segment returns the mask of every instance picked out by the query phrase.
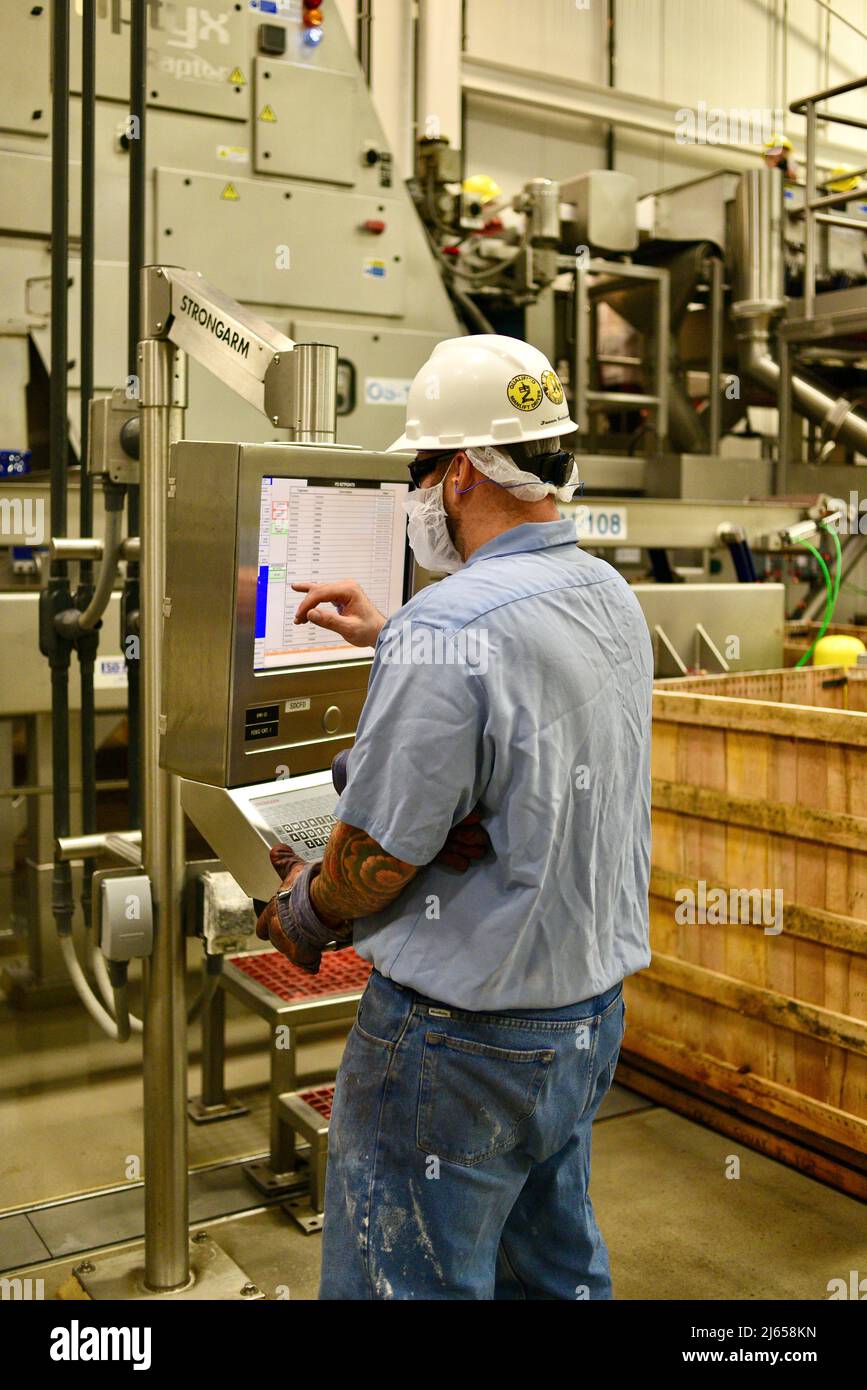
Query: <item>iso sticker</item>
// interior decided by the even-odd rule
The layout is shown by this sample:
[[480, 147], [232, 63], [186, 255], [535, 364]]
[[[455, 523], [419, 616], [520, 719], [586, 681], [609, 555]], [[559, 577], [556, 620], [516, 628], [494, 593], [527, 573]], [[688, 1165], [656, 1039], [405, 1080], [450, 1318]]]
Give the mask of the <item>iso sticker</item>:
[[564, 400], [564, 394], [561, 382], [553, 370], [546, 370], [542, 375], [541, 380], [542, 386], [546, 396], [555, 405], [561, 405]]
[[532, 411], [540, 405], [543, 396], [542, 387], [538, 380], [529, 374], [519, 374], [512, 378], [507, 387], [507, 396], [510, 403], [518, 409], [524, 411]]

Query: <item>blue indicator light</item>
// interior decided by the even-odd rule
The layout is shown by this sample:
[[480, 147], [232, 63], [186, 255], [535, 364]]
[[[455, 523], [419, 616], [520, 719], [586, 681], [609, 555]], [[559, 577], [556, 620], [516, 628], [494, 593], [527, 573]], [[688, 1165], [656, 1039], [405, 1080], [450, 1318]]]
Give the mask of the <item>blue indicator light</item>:
[[304, 35], [304, 43], [310, 47], [316, 47], [322, 41], [324, 34], [322, 27], [313, 27], [305, 30]]

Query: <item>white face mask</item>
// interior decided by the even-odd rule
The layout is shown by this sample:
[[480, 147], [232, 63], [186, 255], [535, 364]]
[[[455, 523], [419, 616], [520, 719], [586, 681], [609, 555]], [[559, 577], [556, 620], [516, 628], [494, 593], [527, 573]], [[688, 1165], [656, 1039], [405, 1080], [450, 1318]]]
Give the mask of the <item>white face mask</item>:
[[462, 558], [454, 546], [448, 531], [448, 519], [443, 500], [443, 491], [445, 480], [451, 467], [451, 462], [442, 482], [429, 487], [415, 490], [403, 500], [408, 517], [408, 535], [409, 543], [418, 564], [425, 569], [438, 573], [453, 573], [463, 565]]

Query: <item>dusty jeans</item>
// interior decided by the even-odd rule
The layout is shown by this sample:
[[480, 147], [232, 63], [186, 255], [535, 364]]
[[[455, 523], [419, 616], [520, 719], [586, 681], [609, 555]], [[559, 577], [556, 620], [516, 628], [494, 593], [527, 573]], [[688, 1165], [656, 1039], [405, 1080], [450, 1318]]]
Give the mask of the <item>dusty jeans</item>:
[[553, 1010], [516, 1010], [495, 1015], [451, 1009], [393, 983], [374, 971], [365, 991], [340, 1067], [330, 1128], [323, 1245], [322, 1299], [611, 1299], [609, 1260], [588, 1196], [591, 1121], [612, 1080], [625, 1026], [621, 984], [592, 1000]]

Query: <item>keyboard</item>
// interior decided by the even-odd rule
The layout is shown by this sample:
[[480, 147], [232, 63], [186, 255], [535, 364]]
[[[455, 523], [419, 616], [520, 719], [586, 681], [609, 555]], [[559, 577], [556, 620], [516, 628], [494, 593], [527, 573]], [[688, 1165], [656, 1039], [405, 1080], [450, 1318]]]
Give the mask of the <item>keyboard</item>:
[[329, 808], [335, 806], [336, 793], [330, 788], [292, 801], [292, 820], [277, 824], [271, 823], [271, 828], [279, 840], [290, 845], [299, 856], [308, 861], [320, 859], [334, 822]]

